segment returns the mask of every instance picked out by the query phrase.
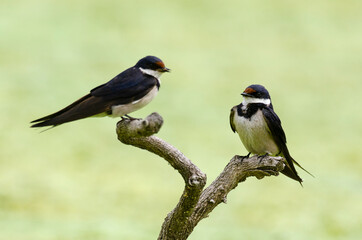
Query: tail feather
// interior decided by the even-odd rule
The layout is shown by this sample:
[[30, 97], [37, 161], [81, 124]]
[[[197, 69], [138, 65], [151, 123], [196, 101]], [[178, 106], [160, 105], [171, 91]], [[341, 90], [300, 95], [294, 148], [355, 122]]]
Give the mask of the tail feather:
[[282, 172], [285, 175], [297, 181], [303, 186], [302, 183], [303, 181], [299, 176], [294, 166], [294, 164], [295, 164], [303, 170], [309, 174], [314, 177], [314, 175], [313, 175], [305, 169], [296, 161], [290, 156], [289, 152], [285, 152], [287, 153], [281, 154], [286, 160], [286, 165]]
[[[44, 123], [48, 120], [50, 120], [66, 112], [87, 99], [91, 97], [91, 96], [92, 95], [88, 94], [74, 102], [66, 107], [54, 113], [38, 119], [32, 121], [29, 123], [44, 122]], [[30, 127], [36, 127], [37, 124], [35, 124]], [[52, 125], [54, 124], [49, 124], [47, 125], [43, 125], [46, 126]], [[41, 127], [41, 125], [38, 126]]]
[[[287, 151], [282, 154], [281, 154], [286, 160], [286, 165], [282, 172], [285, 175], [297, 181], [298, 181], [301, 185], [303, 181], [299, 176], [295, 168], [293, 163], [296, 162], [290, 155], [288, 151]], [[299, 164], [298, 165], [299, 167]]]
[[94, 97], [88, 94], [70, 105], [57, 112], [41, 118], [35, 120], [30, 123], [36, 123], [30, 126], [33, 128], [38, 127], [52, 126], [54, 127], [61, 124], [77, 120], [95, 115], [109, 110], [109, 109], [113, 102], [106, 102], [101, 98]]
[[44, 118], [44, 120], [41, 120], [30, 126], [33, 128], [50, 126], [54, 127], [64, 123], [80, 119], [82, 117], [74, 117], [73, 114], [69, 114], [68, 112], [64, 112], [56, 115], [52, 115], [52, 117], [50, 118]]
[[[54, 120], [57, 118], [53, 118], [53, 119], [44, 120], [44, 121], [36, 123], [36, 124], [31, 125], [31, 128], [44, 127], [49, 126], [53, 126], [50, 129], [58, 125], [63, 124], [61, 123], [56, 123], [58, 122]], [[65, 123], [64, 121], [63, 123]]]
[[302, 184], [303, 180], [296, 174], [286, 165], [284, 169], [280, 172], [282, 173], [288, 177], [292, 179], [297, 181], [303, 186]]
[[300, 168], [310, 175], [310, 176], [314, 177], [316, 177], [304, 168], [296, 161], [293, 159], [292, 159], [295, 164]]

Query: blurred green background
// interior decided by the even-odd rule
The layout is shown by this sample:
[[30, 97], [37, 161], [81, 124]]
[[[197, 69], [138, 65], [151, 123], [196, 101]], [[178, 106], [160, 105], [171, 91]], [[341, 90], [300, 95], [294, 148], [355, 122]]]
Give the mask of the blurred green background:
[[208, 175], [208, 185], [221, 171], [234, 154], [247, 154], [237, 135], [230, 130], [228, 118], [230, 108], [242, 101], [240, 94], [248, 85], [255, 83], [263, 84], [270, 91], [276, 111], [282, 120], [287, 135], [289, 149], [296, 160], [317, 177], [313, 178], [299, 169], [300, 175], [305, 179], [304, 188], [284, 176], [266, 178], [261, 181], [249, 179], [228, 195], [228, 203], [219, 206], [197, 226], [189, 239], [231, 240], [244, 239], [362, 239], [362, 114], [360, 104], [362, 100], [362, 1], [289, 1], [283, 0], [203, 1], [94, 1], [1, 0], [0, 13], [0, 240], [107, 239], [156, 239], [165, 216], [176, 204], [183, 189], [183, 179], [163, 160], [145, 151], [121, 144], [116, 137], [115, 126], [118, 119], [107, 118], [83, 120], [67, 124], [45, 132], [29, 128], [30, 121], [60, 109], [134, 64], [141, 58], [149, 54], [159, 56], [173, 72], [162, 76], [161, 92], [152, 103], [131, 116], [144, 117], [155, 110], [164, 117], [165, 123], [158, 136], [177, 147]]

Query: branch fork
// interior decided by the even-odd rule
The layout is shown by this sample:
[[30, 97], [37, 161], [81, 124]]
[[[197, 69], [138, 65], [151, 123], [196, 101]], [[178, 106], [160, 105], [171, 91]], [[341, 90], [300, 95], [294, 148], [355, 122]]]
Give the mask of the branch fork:
[[277, 176], [284, 167], [281, 157], [274, 157], [266, 156], [261, 159], [256, 156], [248, 158], [240, 156], [234, 156], [219, 175], [208, 187], [204, 189], [207, 180], [206, 175], [181, 152], [176, 148], [163, 140], [153, 135], [159, 132], [163, 124], [163, 118], [157, 113], [152, 113], [144, 119], [124, 119], [118, 122], [116, 131], [119, 139], [122, 143], [143, 149], [158, 155], [166, 160], [172, 167], [178, 171], [183, 178], [185, 183], [184, 190], [177, 205], [166, 217], [163, 223], [158, 239], [162, 240], [175, 239], [180, 240], [187, 239], [200, 220], [209, 216], [209, 214], [218, 204], [227, 202], [227, 194], [241, 182], [245, 181], [247, 177], [254, 176], [258, 179], [262, 179], [266, 176]]

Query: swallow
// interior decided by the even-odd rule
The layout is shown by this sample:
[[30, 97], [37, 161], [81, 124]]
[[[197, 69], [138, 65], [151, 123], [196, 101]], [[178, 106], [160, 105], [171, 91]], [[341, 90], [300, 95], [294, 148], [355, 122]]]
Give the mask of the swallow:
[[230, 118], [230, 125], [233, 132], [237, 132], [243, 144], [249, 153], [246, 157], [250, 157], [250, 154], [255, 154], [262, 157], [267, 155], [274, 156], [282, 156], [285, 160], [285, 168], [281, 172], [285, 175], [297, 181], [302, 185], [302, 180], [295, 169], [294, 164], [313, 176], [298, 163], [294, 160], [290, 154], [286, 144], [286, 136], [282, 127], [281, 122], [278, 116], [274, 111], [269, 93], [265, 87], [261, 85], [250, 85], [241, 94], [243, 97], [243, 102], [231, 109]]
[[160, 76], [164, 73], [170, 71], [160, 59], [154, 56], [146, 56], [138, 61], [135, 66], [129, 68], [122, 72], [106, 83], [99, 86], [93, 89], [86, 95], [82, 97], [68, 106], [52, 114], [35, 120], [30, 123], [35, 123], [30, 127], [41, 127], [50, 126], [54, 127], [65, 123], [85, 118], [96, 116], [127, 117], [133, 120], [128, 114], [140, 109], [149, 103], [158, 93], [160, 86]]

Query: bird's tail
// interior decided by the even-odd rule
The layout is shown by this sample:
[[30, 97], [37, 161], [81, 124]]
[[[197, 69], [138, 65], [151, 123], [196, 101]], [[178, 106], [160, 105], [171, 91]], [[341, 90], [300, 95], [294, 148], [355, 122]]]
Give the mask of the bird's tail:
[[292, 171], [294, 170], [290, 167], [289, 168], [289, 164], [285, 164], [287, 165], [284, 168], [284, 169], [280, 172], [287, 176], [297, 181], [302, 185], [303, 180], [301, 179], [296, 171]]
[[310, 176], [314, 177], [316, 177], [304, 168], [296, 161], [293, 159], [293, 162], [300, 168], [310, 175]]
[[293, 163], [296, 163], [299, 167], [299, 164], [290, 156], [289, 152], [285, 152], [281, 155], [286, 159], [286, 165], [282, 171], [281, 172], [285, 175], [297, 181], [302, 185], [303, 180], [301, 179], [296, 170]]
[[281, 172], [285, 175], [297, 181], [303, 186], [302, 183], [303, 181], [298, 174], [294, 166], [294, 163], [303, 170], [309, 174], [314, 177], [312, 174], [305, 169], [296, 161], [290, 156], [289, 152], [287, 152], [281, 155], [286, 159], [286, 165], [284, 169]]
[[32, 128], [43, 127], [51, 126], [51, 128], [61, 124], [79, 119], [74, 117], [74, 114], [70, 114], [66, 111], [64, 112], [58, 112], [33, 121], [30, 123], [34, 123], [36, 124], [31, 125]]
[[59, 111], [44, 117], [35, 120], [30, 123], [36, 123], [31, 126], [32, 128], [39, 127], [53, 126], [54, 127], [58, 125], [94, 115], [100, 112], [98, 108], [93, 106], [92, 107], [88, 106], [93, 104], [86, 104], [92, 101], [96, 103], [95, 98], [92, 98], [90, 94], [88, 94], [66, 107]]
[[40, 122], [36, 123], [38, 121], [35, 120], [30, 123], [35, 123], [35, 124], [31, 125], [31, 128], [43, 127], [50, 126], [54, 127], [63, 123], [64, 123], [66, 122], [62, 122], [57, 119], [57, 116], [53, 117], [55, 118], [51, 118], [43, 120], [39, 120], [39, 121]]

